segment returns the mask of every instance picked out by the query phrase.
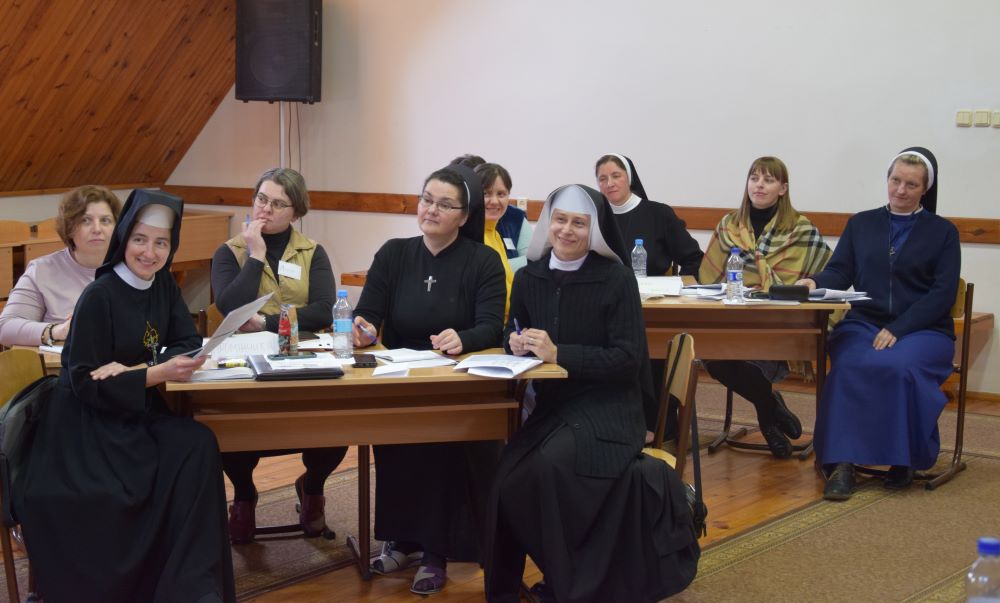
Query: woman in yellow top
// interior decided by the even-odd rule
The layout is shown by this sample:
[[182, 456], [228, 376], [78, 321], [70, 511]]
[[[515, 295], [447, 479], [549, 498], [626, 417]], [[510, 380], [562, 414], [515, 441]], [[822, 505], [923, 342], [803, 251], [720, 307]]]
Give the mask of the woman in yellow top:
[[[506, 296], [504, 319], [506, 320], [510, 305], [510, 294], [515, 270], [525, 265], [526, 261], [518, 245], [520, 237], [516, 241], [502, 233], [498, 228], [498, 224], [507, 212], [512, 181], [509, 173], [504, 167], [494, 163], [482, 163], [475, 168], [476, 174], [480, 176], [484, 195], [486, 213], [485, 222], [484, 244], [495, 250], [501, 259], [505, 274]], [[526, 240], [530, 241], [532, 230], [525, 220], [518, 230], [521, 236], [527, 236]], [[513, 252], [514, 258], [510, 259]]]
[[[793, 209], [790, 201], [788, 171], [784, 163], [776, 157], [762, 157], [755, 160], [750, 167], [740, 207], [724, 216], [716, 228], [700, 266], [699, 281], [704, 284], [723, 282], [731, 249], [739, 248], [744, 264], [744, 285], [757, 286], [765, 292], [774, 284], [792, 284], [801, 278], [821, 271], [832, 253], [812, 221]], [[801, 422], [785, 405], [780, 393], [774, 391], [772, 385], [788, 375], [788, 363], [775, 361], [704, 361], [710, 375], [755, 405], [761, 431], [773, 456], [787, 459], [792, 453], [790, 438], [801, 437]]]

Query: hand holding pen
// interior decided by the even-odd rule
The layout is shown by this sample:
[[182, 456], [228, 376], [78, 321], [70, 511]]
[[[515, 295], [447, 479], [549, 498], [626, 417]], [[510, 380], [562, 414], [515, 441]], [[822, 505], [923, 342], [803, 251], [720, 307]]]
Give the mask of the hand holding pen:
[[526, 339], [522, 334], [521, 328], [517, 318], [513, 319], [515, 330], [516, 331], [509, 334], [508, 344], [513, 354], [519, 356], [527, 355], [530, 351], [525, 347]]
[[354, 320], [353, 337], [353, 343], [355, 347], [367, 347], [377, 343], [377, 331], [373, 325], [360, 316], [355, 316]]

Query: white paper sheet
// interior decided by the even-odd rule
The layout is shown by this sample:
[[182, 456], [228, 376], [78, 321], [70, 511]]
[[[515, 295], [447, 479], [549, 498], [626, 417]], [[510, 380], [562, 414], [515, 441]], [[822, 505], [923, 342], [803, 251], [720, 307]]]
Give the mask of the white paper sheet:
[[[389, 350], [373, 350], [369, 352], [377, 358], [393, 363], [397, 363], [412, 362], [422, 360], [432, 360], [442, 358], [442, 356], [436, 352], [429, 350], [421, 350], [421, 351], [405, 348], [400, 348]], [[445, 364], [451, 364], [455, 362], [454, 359]]]
[[480, 354], [471, 356], [461, 361], [453, 370], [467, 370], [469, 374], [489, 377], [510, 379], [544, 362], [540, 359], [532, 357], [520, 357], [511, 355], [491, 354]]
[[278, 335], [274, 333], [264, 331], [255, 333], [237, 333], [226, 339], [213, 350], [211, 354], [212, 358], [216, 360], [222, 358], [226, 359], [245, 358], [250, 355], [268, 355], [278, 353]]
[[848, 291], [824, 288], [817, 288], [809, 293], [809, 299], [813, 301], [822, 300], [846, 301], [868, 299], [866, 292]]
[[211, 355], [216, 348], [231, 335], [235, 333], [244, 324], [263, 306], [273, 294], [268, 294], [240, 307], [233, 310], [227, 315], [208, 341], [201, 349], [187, 353], [196, 358]]
[[193, 373], [190, 380], [193, 382], [198, 382], [222, 380], [251, 379], [255, 376], [252, 369], [248, 367], [237, 367], [226, 369], [212, 369], [198, 370]]
[[637, 279], [640, 295], [642, 299], [648, 299], [656, 297], [671, 296], [680, 296], [683, 285], [681, 277], [677, 276], [660, 276], [658, 277], [646, 277]]

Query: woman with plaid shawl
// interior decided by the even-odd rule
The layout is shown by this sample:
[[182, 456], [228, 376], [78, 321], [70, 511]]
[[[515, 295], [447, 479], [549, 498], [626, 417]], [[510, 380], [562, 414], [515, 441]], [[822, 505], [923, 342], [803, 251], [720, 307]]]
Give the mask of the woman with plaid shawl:
[[[723, 217], [712, 236], [699, 269], [699, 281], [704, 284], [722, 282], [726, 272], [726, 263], [733, 247], [739, 248], [744, 264], [744, 284], [766, 291], [774, 284], [794, 284], [797, 280], [822, 271], [832, 252], [813, 223], [793, 209], [790, 199], [787, 166], [777, 157], [762, 157], [755, 160], [750, 167], [741, 206]], [[704, 361], [705, 366], [711, 376], [754, 404], [760, 428], [773, 455], [778, 458], [789, 458], [793, 452], [790, 439], [801, 438], [801, 422], [786, 406], [780, 394], [772, 389], [772, 384], [781, 381], [788, 373], [788, 363], [783, 361], [751, 361]]]

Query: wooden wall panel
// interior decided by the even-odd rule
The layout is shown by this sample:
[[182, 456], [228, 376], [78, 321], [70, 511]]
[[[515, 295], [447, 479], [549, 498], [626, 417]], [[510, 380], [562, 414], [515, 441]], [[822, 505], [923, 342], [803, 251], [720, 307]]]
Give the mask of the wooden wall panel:
[[0, 192], [26, 194], [61, 189], [96, 182], [110, 186], [158, 185], [167, 179], [234, 83], [235, 0], [55, 0], [48, 2], [10, 2], [0, 6], [0, 126], [6, 140], [0, 151]]
[[[311, 209], [320, 210], [410, 214], [416, 214], [416, 195], [322, 191], [309, 191]], [[163, 189], [182, 198], [189, 204], [222, 205], [249, 208], [253, 188], [190, 186], [167, 185]], [[971, 243], [1000, 244], [1000, 219], [954, 217], [948, 219], [958, 227], [961, 242]], [[731, 210], [722, 208], [684, 206], [671, 206], [691, 230], [713, 230], [724, 215]], [[827, 212], [804, 212], [825, 236], [839, 236], [852, 214]], [[536, 220], [544, 202], [532, 199], [529, 203], [528, 216], [532, 221]]]

